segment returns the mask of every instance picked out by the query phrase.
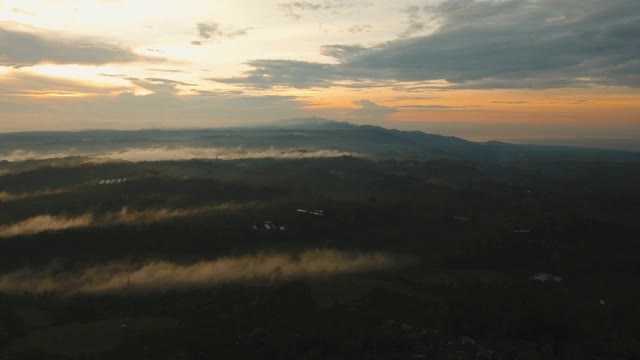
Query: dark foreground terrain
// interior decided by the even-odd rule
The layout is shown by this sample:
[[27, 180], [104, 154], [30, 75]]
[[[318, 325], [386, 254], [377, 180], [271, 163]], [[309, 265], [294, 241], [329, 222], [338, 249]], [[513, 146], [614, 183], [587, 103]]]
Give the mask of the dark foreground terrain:
[[[640, 264], [640, 167], [635, 154], [551, 148], [511, 147], [505, 144], [440, 144], [422, 152], [420, 145], [386, 156], [385, 136], [365, 143], [344, 137], [344, 143], [314, 144], [314, 149], [328, 148], [360, 155], [243, 158], [159, 161], [118, 161], [81, 157], [12, 160], [0, 163], [0, 359], [630, 359], [640, 357]], [[12, 147], [27, 152], [61, 151], [71, 140], [48, 135], [46, 145], [35, 134], [30, 148]], [[289, 136], [327, 135], [324, 128]], [[298, 143], [271, 141], [270, 146], [299, 147]], [[484, 153], [466, 149], [466, 145], [491, 147]]]

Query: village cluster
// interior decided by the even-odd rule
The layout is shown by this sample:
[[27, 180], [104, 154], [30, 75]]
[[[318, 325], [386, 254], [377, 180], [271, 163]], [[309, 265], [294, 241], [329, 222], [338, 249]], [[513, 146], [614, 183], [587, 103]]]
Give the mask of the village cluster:
[[256, 224], [253, 225], [253, 230], [256, 231], [264, 230], [269, 231], [285, 231], [287, 230], [285, 226], [281, 225], [277, 225], [272, 221], [265, 221], [263, 226], [260, 226]]
[[[252, 227], [253, 231], [286, 231], [287, 227], [284, 225], [279, 225], [270, 220], [266, 220], [263, 224], [258, 224], [254, 223]], [[321, 217], [325, 215], [323, 210], [313, 210], [297, 209], [297, 212], [303, 214], [307, 214], [315, 216], [319, 216]]]
[[104, 179], [99, 181], [99, 184], [101, 185], [105, 185], [118, 184], [125, 183], [129, 180], [126, 178], [120, 178], [116, 179]]
[[324, 211], [322, 210], [313, 210], [297, 209], [297, 212], [300, 213], [308, 214], [316, 216], [324, 216]]

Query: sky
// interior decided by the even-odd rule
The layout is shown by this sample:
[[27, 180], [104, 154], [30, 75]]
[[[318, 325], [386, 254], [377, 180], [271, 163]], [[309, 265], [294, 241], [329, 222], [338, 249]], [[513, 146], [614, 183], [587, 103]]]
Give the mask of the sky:
[[0, 132], [51, 130], [171, 128], [206, 128], [263, 124], [284, 119], [314, 117], [458, 136], [474, 140], [509, 139], [640, 139], [640, 1], [636, 0], [282, 0], [151, 0], [0, 0]]

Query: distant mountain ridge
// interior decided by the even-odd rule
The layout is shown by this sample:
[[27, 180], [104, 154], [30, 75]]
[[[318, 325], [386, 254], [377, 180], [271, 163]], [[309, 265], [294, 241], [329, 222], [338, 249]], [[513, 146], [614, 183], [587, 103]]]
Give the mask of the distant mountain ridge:
[[16, 150], [42, 152], [67, 151], [71, 149], [79, 153], [97, 153], [125, 148], [146, 147], [220, 147], [330, 149], [360, 154], [368, 157], [382, 159], [449, 159], [495, 163], [513, 163], [525, 166], [529, 163], [570, 160], [601, 161], [640, 161], [640, 152], [549, 146], [512, 144], [494, 141], [481, 143], [468, 141], [457, 137], [430, 134], [418, 131], [404, 131], [371, 125], [361, 125], [318, 118], [285, 120], [271, 125], [213, 129], [150, 129], [130, 131], [102, 130], [91, 130], [75, 132], [33, 132], [0, 134], [0, 154], [6, 154]]

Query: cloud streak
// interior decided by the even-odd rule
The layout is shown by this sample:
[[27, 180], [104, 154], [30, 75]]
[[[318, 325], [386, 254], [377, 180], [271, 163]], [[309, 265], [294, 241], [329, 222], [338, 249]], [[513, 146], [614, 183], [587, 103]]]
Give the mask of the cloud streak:
[[4, 74], [0, 74], [0, 82], [3, 86], [0, 89], [0, 95], [7, 96], [34, 96], [57, 95], [74, 95], [78, 94], [87, 95], [112, 95], [135, 90], [135, 86], [117, 86], [94, 83], [53, 76], [48, 76], [25, 72], [26, 71], [16, 70]]
[[72, 273], [60, 271], [54, 268], [39, 270], [23, 269], [0, 276], [0, 291], [12, 293], [55, 291], [68, 295], [79, 294], [97, 294], [127, 291], [159, 291], [171, 289], [206, 287], [229, 283], [277, 282], [303, 278], [310, 278], [332, 276], [343, 274], [389, 270], [414, 265], [415, 258], [381, 253], [363, 253], [343, 252], [332, 250], [311, 250], [296, 254], [262, 254], [233, 257], [226, 257], [184, 265], [166, 261], [154, 261], [141, 265], [125, 263], [113, 263], [88, 267]]
[[0, 65], [18, 67], [42, 64], [66, 64], [99, 65], [122, 63], [145, 62], [162, 62], [164, 59], [136, 54], [130, 49], [98, 39], [80, 38], [41, 32], [35, 29], [23, 30], [11, 29], [0, 24]]

